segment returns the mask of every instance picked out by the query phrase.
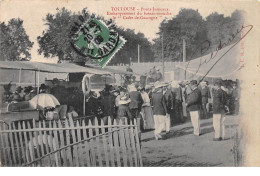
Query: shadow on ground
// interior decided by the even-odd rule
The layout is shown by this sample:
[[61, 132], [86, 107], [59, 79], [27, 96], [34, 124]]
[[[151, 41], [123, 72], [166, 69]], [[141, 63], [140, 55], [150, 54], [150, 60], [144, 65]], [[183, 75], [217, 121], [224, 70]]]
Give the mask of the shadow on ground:
[[[187, 127], [185, 127], [181, 129], [174, 131], [174, 130], [169, 133], [165, 135], [164, 134], [162, 140], [164, 140], [172, 138], [181, 137], [187, 135], [193, 134], [193, 127], [191, 126]], [[210, 127], [201, 129], [201, 135], [202, 135], [213, 132], [214, 130], [212, 126]], [[212, 125], [212, 123], [210, 122], [205, 122], [207, 123], [203, 123], [199, 126], [202, 127], [200, 128]], [[142, 142], [147, 142], [151, 140], [152, 140], [156, 139], [154, 137], [150, 137], [150, 138], [143, 139]], [[154, 130], [150, 130], [148, 131], [152, 131]]]

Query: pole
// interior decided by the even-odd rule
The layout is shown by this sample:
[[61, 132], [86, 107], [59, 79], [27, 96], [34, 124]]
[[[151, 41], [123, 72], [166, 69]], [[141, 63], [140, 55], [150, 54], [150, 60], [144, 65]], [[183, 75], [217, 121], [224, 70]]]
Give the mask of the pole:
[[37, 91], [38, 93], [36, 94], [39, 94], [39, 89], [40, 85], [39, 87], [40, 83], [40, 79], [39, 81], [40, 77], [40, 72], [38, 70], [38, 76], [37, 80], [38, 78], [37, 83], [37, 87], [38, 85]]
[[20, 67], [19, 74], [19, 86], [21, 86], [21, 69]]
[[140, 62], [140, 45], [138, 43], [138, 65]]
[[186, 62], [186, 42], [184, 38], [183, 41], [183, 62]]
[[163, 36], [163, 32], [162, 35], [162, 65], [163, 77], [163, 81], [165, 77], [165, 73], [163, 72], [165, 72], [164, 63], [164, 49]]
[[85, 107], [86, 99], [86, 95], [84, 94], [83, 109], [83, 114], [85, 117]]
[[38, 93], [39, 94], [40, 93], [39, 90], [39, 84], [40, 72], [38, 71], [37, 70], [38, 74], [38, 78], [37, 83], [38, 81], [37, 94], [37, 100], [36, 109], [38, 109], [39, 97]]
[[35, 72], [35, 80], [34, 84], [35, 82], [34, 87], [36, 87], [36, 80], [37, 82], [36, 76], [37, 78], [36, 74], [37, 74], [35, 70], [34, 74]]

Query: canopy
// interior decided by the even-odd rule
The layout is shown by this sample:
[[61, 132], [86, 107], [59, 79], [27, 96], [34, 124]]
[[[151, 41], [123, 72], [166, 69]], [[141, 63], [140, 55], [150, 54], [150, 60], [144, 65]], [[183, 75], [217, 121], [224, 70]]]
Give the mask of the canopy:
[[2, 69], [6, 69], [23, 70], [38, 71], [52, 73], [79, 73], [81, 72], [95, 74], [111, 74], [111, 72], [106, 71], [101, 68], [93, 68], [80, 66], [72, 63], [61, 63], [57, 64], [53, 63], [43, 63], [39, 62], [23, 61], [0, 61], [0, 68]]
[[[239, 53], [239, 49], [240, 45], [238, 43], [237, 45], [233, 44], [223, 48], [210, 54], [200, 57], [190, 61], [191, 62], [184, 62], [177, 65], [176, 67], [180, 68], [184, 70], [192, 75], [192, 77], [199, 77], [197, 76], [216, 78], [234, 78], [238, 72], [237, 71], [241, 68], [240, 64]], [[186, 79], [190, 79], [188, 78], [186, 77]]]
[[[111, 73], [118, 74], [126, 74], [130, 75], [134, 74], [135, 75], [140, 75], [140, 74], [133, 72], [129, 72], [117, 69], [118, 70], [106, 67], [101, 69], [103, 70]], [[91, 68], [95, 69], [99, 69], [100, 68], [91, 65], [87, 65], [85, 66]]]

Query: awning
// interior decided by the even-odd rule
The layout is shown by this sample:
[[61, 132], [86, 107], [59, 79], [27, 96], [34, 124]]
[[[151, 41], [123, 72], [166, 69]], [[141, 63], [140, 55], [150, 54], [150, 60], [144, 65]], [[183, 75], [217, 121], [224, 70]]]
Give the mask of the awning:
[[106, 71], [101, 68], [93, 68], [80, 66], [72, 63], [58, 63], [60, 64], [50, 63], [33, 62], [27, 61], [0, 61], [0, 69], [6, 69], [23, 70], [38, 71], [42, 72], [55, 73], [80, 73], [101, 74], [111, 74], [111, 72]]
[[[102, 70], [115, 74], [121, 74], [136, 75], [142, 75], [134, 72], [129, 72], [121, 70], [111, 69], [113, 68], [104, 67], [106, 68], [102, 68]], [[100, 68], [90, 65], [86, 65], [86, 67], [95, 69], [99, 69]]]
[[[175, 67], [180, 68], [187, 72], [194, 77], [202, 76], [203, 78], [206, 74], [206, 77], [217, 78], [233, 78], [237, 76], [238, 71], [241, 67], [241, 65], [239, 55], [239, 49], [240, 45], [238, 44], [236, 45], [232, 45], [225, 47], [218, 51], [216, 51], [211, 54], [206, 55], [195, 59], [188, 62], [181, 63]], [[190, 78], [185, 78], [188, 79]]]

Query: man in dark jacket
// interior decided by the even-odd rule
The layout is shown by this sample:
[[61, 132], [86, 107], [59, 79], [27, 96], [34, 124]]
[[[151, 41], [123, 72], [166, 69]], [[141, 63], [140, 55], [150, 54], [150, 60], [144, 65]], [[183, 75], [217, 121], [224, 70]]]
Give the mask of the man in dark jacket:
[[207, 82], [203, 81], [201, 83], [201, 87], [202, 103], [202, 108], [203, 116], [206, 120], [208, 117], [207, 107], [208, 99], [211, 98], [210, 91], [207, 85]]
[[224, 115], [226, 102], [226, 98], [225, 93], [221, 88], [221, 80], [219, 80], [215, 82], [214, 87], [215, 88], [213, 91], [213, 125], [215, 132], [215, 136], [213, 140], [215, 141], [219, 141], [224, 138], [225, 132], [225, 128], [224, 123], [225, 119]]
[[167, 110], [165, 97], [163, 94], [163, 92], [162, 87], [166, 85], [164, 85], [159, 83], [155, 85], [155, 89], [153, 93], [152, 94], [152, 99], [151, 103], [153, 108], [154, 121], [155, 127], [154, 133], [156, 141], [157, 140], [163, 137], [160, 134], [164, 128], [165, 127], [166, 117]]
[[128, 86], [129, 98], [130, 96], [131, 101], [129, 105], [129, 108], [131, 112], [132, 116], [132, 118], [139, 118], [140, 116], [141, 107], [143, 103], [142, 96], [141, 98], [141, 93], [137, 91], [134, 85], [132, 84]]
[[113, 121], [115, 113], [115, 101], [116, 97], [112, 94], [113, 90], [113, 87], [110, 85], [106, 85], [105, 90], [102, 95], [101, 98], [101, 105], [103, 112], [103, 118], [104, 124], [107, 124], [108, 122], [108, 118], [110, 117], [113, 123]]
[[173, 81], [172, 84], [172, 91], [174, 103], [173, 101], [174, 106], [173, 109], [174, 113], [174, 117], [177, 121], [177, 118], [180, 122], [184, 123], [183, 109], [182, 104], [183, 100], [182, 95], [182, 88], [180, 86], [178, 81]]
[[173, 110], [174, 104], [174, 99], [173, 94], [171, 88], [172, 88], [171, 85], [168, 85], [167, 89], [165, 86], [164, 89], [165, 93], [164, 94], [166, 102], [167, 113], [166, 116], [166, 122], [165, 127], [166, 133], [169, 133], [170, 131], [171, 122], [170, 115]]
[[191, 92], [187, 95], [187, 100], [186, 104], [188, 108], [188, 111], [190, 111], [191, 120], [194, 130], [194, 135], [199, 136], [200, 134], [200, 125], [199, 112], [201, 108], [201, 93], [197, 86], [197, 82], [196, 80], [192, 80], [190, 83], [191, 88]]
[[231, 101], [230, 106], [231, 114], [238, 115], [239, 109], [239, 104], [240, 92], [237, 86], [237, 84], [235, 81], [233, 84], [233, 87], [231, 95]]

